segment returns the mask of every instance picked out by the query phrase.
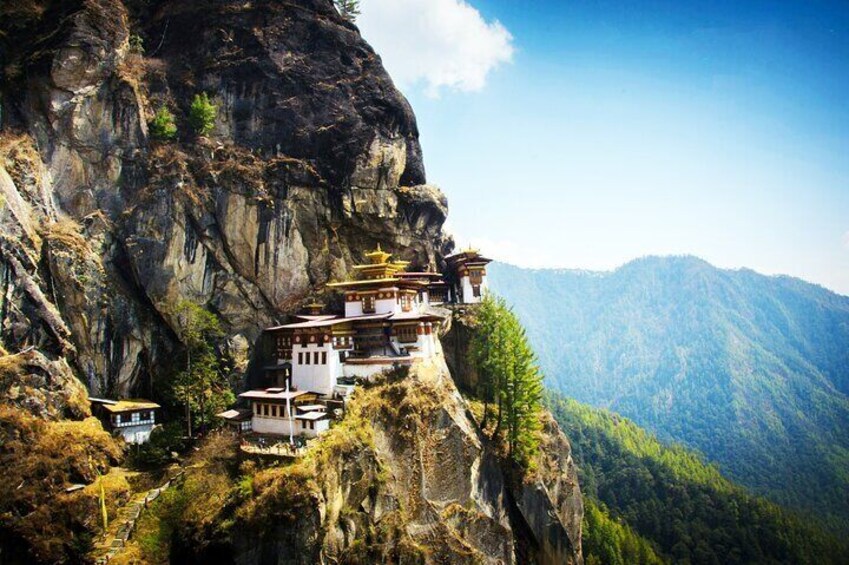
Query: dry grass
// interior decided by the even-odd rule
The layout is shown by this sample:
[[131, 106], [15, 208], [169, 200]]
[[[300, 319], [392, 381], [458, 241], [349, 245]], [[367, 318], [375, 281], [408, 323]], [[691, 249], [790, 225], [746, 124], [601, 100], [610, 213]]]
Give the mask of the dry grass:
[[26, 134], [11, 132], [2, 132], [0, 136], [0, 160], [15, 184], [19, 189], [28, 182], [37, 184], [41, 181], [39, 174], [41, 167], [41, 158], [31, 137]]
[[143, 86], [146, 73], [146, 61], [143, 55], [130, 52], [126, 56], [117, 67], [117, 74], [119, 78], [131, 86], [133, 89], [138, 90]]
[[85, 257], [91, 253], [91, 249], [88, 242], [82, 233], [82, 226], [74, 220], [70, 218], [64, 218], [55, 222], [45, 225], [42, 231], [42, 235], [48, 242], [60, 244], [78, 257]]
[[25, 355], [20, 353], [14, 354], [9, 354], [4, 348], [0, 348], [0, 378], [12, 378], [21, 375], [26, 365], [26, 359]]
[[201, 554], [206, 544], [221, 532], [225, 532], [230, 524], [222, 515], [229, 506], [236, 491], [236, 457], [237, 443], [234, 437], [224, 432], [208, 436], [186, 463], [186, 475], [182, 484], [166, 490], [138, 522], [133, 539], [112, 563], [133, 564], [165, 564], [169, 562], [172, 542], [175, 536]]
[[[0, 405], [0, 466], [4, 471], [0, 479], [0, 527], [6, 536], [16, 540], [19, 547], [26, 548], [32, 558], [40, 562], [61, 562], [78, 561], [87, 551], [94, 535], [99, 531], [98, 510], [99, 485], [93, 485], [97, 478], [97, 471], [106, 472], [122, 455], [121, 445], [103, 430], [99, 422], [94, 417], [81, 421], [46, 422], [14, 406]], [[104, 480], [108, 509], [113, 518], [118, 505], [129, 495], [129, 487], [123, 476], [106, 474]], [[68, 494], [63, 490], [73, 483], [87, 484], [86, 489]]]

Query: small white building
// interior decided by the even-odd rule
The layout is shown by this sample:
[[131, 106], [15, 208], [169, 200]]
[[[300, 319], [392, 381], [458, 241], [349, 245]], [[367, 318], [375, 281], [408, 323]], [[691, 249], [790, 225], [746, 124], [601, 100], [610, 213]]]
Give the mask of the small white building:
[[482, 256], [477, 250], [470, 248], [444, 258], [452, 271], [453, 289], [456, 303], [465, 304], [479, 304], [488, 288], [486, 267], [492, 260]]
[[329, 429], [329, 416], [324, 406], [313, 402], [317, 395], [306, 391], [289, 391], [279, 388], [269, 388], [262, 390], [253, 390], [243, 393], [239, 396], [249, 401], [251, 408], [251, 428], [254, 433], [285, 436], [299, 436], [314, 437]]
[[252, 432], [252, 411], [247, 409], [230, 409], [215, 415], [225, 421], [228, 427], [239, 435]]
[[149, 439], [152, 431], [156, 425], [156, 411], [162, 408], [158, 404], [145, 400], [136, 399], [132, 400], [113, 400], [97, 398], [89, 398], [92, 406], [97, 414], [106, 425], [112, 430], [113, 434], [120, 435], [129, 443], [134, 444], [146, 443]]

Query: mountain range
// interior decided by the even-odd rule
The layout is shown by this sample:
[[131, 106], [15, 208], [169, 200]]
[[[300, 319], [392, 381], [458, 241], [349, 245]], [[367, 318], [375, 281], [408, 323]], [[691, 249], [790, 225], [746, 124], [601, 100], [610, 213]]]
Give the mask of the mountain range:
[[749, 270], [722, 270], [694, 257], [648, 257], [631, 262], [612, 272], [524, 269], [504, 264], [492, 264], [489, 273], [492, 289], [507, 299], [525, 324], [550, 386], [579, 401], [620, 413], [667, 441], [675, 440], [701, 452], [730, 478], [775, 501], [815, 516], [837, 531], [849, 531], [849, 396], [849, 298], [794, 278], [764, 276]]

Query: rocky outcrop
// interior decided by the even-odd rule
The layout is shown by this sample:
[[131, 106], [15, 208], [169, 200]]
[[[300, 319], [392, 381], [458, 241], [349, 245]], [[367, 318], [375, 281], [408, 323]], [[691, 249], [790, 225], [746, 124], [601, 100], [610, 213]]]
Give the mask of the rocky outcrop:
[[[523, 532], [521, 549], [525, 560], [543, 564], [582, 563], [581, 540], [583, 512], [583, 502], [577, 475], [577, 468], [572, 458], [570, 443], [548, 411], [544, 411], [541, 448], [536, 463], [537, 471], [524, 479], [507, 481], [509, 496], [514, 505], [512, 516], [514, 529]], [[450, 328], [441, 338], [447, 364], [458, 387], [473, 396], [477, 391], [478, 377], [469, 360], [468, 348], [477, 323], [474, 306], [454, 306]]]
[[242, 463], [240, 468], [250, 476], [251, 491], [217, 495], [222, 502], [211, 520], [207, 511], [203, 522], [195, 523], [192, 517], [174, 552], [181, 562], [233, 562], [245, 565], [272, 563], [487, 563], [492, 564], [535, 563], [582, 564], [579, 536], [582, 510], [568, 444], [553, 422], [548, 422], [545, 432], [547, 453], [542, 456], [539, 477], [512, 487], [509, 473], [485, 435], [481, 433], [441, 359], [437, 363], [415, 366], [409, 373], [401, 370], [357, 391], [344, 420], [311, 445], [303, 458], [287, 465], [267, 467], [252, 474], [253, 463]]
[[[215, 2], [88, 0], [30, 0], [2, 8], [9, 26], [0, 33], [3, 79], [0, 83], [0, 123], [6, 145], [23, 138], [29, 151], [6, 152], [0, 171], [7, 250], [1, 265], [9, 294], [27, 295], [34, 323], [23, 325], [10, 308], [3, 309], [0, 332], [10, 351], [37, 343], [48, 356], [65, 356], [90, 388], [101, 394], [153, 393], [155, 379], [167, 379], [176, 342], [170, 313], [175, 303], [186, 298], [204, 304], [221, 316], [226, 332], [220, 348], [236, 343], [248, 357], [263, 327], [278, 321], [329, 280], [343, 278], [365, 249], [379, 242], [419, 266], [437, 265], [450, 244], [442, 231], [448, 205], [438, 189], [426, 185], [414, 114], [356, 28], [338, 15], [330, 0]], [[208, 138], [195, 138], [186, 120], [193, 95], [206, 91], [218, 108], [214, 131]], [[161, 144], [149, 138], [147, 122], [162, 104], [174, 111], [180, 135], [176, 141]], [[40, 237], [57, 226], [58, 237], [43, 246]], [[13, 249], [28, 246], [27, 258]], [[7, 169], [22, 171], [15, 180]]]
[[[369, 388], [358, 391], [345, 420], [317, 443], [303, 462], [288, 468], [260, 472], [254, 480], [256, 495], [242, 503], [233, 532], [234, 561], [246, 564], [274, 562], [301, 563], [335, 562], [514, 563], [513, 538], [507, 514], [504, 481], [498, 465], [467, 416], [443, 364], [416, 367], [410, 374], [397, 374]], [[273, 530], [262, 526], [266, 521], [277, 525]], [[190, 560], [202, 560], [204, 556], [193, 556]]]

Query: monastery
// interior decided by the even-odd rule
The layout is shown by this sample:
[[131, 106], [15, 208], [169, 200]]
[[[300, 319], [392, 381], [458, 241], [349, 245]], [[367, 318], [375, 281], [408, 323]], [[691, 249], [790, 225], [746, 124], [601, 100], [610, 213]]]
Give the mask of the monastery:
[[408, 262], [391, 260], [392, 255], [378, 248], [366, 255], [367, 263], [354, 266], [356, 279], [326, 285], [344, 295], [344, 314], [322, 314], [323, 305], [314, 303], [307, 306], [308, 314], [295, 315], [296, 321], [265, 330], [274, 343], [275, 363], [266, 369], [277, 382], [276, 387], [245, 392], [239, 396], [250, 403], [250, 411], [231, 410], [218, 415], [240, 432], [251, 431], [262, 434], [313, 437], [328, 429], [330, 417], [328, 406], [341, 405], [354, 389], [357, 380], [369, 379], [387, 370], [429, 360], [443, 354], [437, 333], [448, 311], [439, 307], [449, 303], [472, 304], [479, 303], [486, 288], [486, 266], [491, 260], [470, 249], [445, 258], [450, 270], [446, 282], [441, 273], [428, 271], [407, 272]]

